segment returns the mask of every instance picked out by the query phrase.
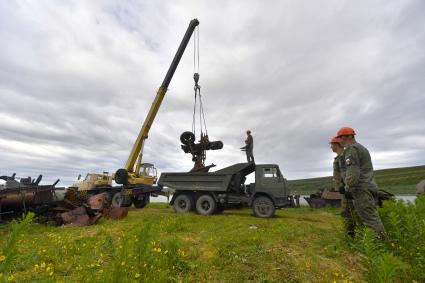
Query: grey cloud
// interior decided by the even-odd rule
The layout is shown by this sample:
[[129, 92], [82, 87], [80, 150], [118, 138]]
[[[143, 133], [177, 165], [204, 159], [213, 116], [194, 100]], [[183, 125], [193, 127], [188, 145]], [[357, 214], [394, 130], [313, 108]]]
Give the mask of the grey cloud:
[[[222, 166], [246, 160], [239, 148], [243, 143], [245, 130], [249, 128], [254, 132], [256, 160], [260, 162], [279, 163], [288, 179], [305, 178], [330, 174], [332, 157], [327, 142], [340, 126], [353, 126], [358, 132], [359, 141], [370, 149], [377, 168], [406, 166], [424, 164], [425, 150], [423, 108], [425, 104], [425, 54], [425, 21], [422, 15], [425, 5], [423, 1], [396, 1], [398, 2], [372, 1], [296, 1], [217, 1], [211, 2], [189, 1], [165, 2], [159, 1], [125, 2], [42, 2], [35, 4], [4, 2], [0, 4], [0, 151], [0, 170], [3, 174], [15, 172], [24, 176], [43, 173], [47, 180], [63, 179], [63, 184], [70, 184], [79, 173], [108, 170], [113, 171], [123, 166], [142, 123], [190, 19], [196, 17], [200, 19], [201, 69], [201, 83], [210, 138], [224, 140], [225, 146], [222, 152], [208, 152], [209, 161]], [[145, 147], [145, 160], [155, 163], [161, 171], [191, 169], [191, 160], [180, 149], [179, 134], [191, 128], [193, 100], [193, 47], [191, 42], [174, 77]]]

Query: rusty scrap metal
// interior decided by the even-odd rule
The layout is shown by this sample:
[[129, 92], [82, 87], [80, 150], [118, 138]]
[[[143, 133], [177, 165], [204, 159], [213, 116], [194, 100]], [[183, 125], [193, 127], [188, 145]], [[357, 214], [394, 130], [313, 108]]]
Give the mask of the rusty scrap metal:
[[51, 185], [39, 185], [42, 178], [41, 174], [37, 179], [25, 178], [21, 178], [19, 181], [15, 179], [16, 173], [11, 176], [0, 176], [1, 179], [6, 181], [4, 185], [0, 185], [0, 222], [2, 214], [9, 217], [20, 217], [23, 213], [34, 212], [38, 221], [42, 223], [51, 223], [57, 225], [83, 226], [96, 224], [102, 217], [113, 219], [120, 219], [126, 217], [128, 213], [128, 208], [113, 208], [110, 206], [109, 195], [105, 192], [91, 196], [80, 192], [75, 188], [71, 188], [66, 191], [63, 199], [59, 199], [55, 192], [58, 190], [65, 190], [65, 188], [57, 188], [55, 187], [59, 180]]
[[[61, 213], [62, 224], [70, 226], [83, 226], [92, 225], [98, 222], [99, 219], [103, 217], [110, 219], [120, 219], [126, 217], [128, 214], [128, 208], [120, 207], [110, 207], [108, 200], [108, 195], [105, 191], [104, 193], [97, 194], [89, 197], [82, 205], [74, 209], [67, 212]], [[69, 196], [75, 196], [73, 192]], [[74, 204], [76, 199], [74, 199]]]

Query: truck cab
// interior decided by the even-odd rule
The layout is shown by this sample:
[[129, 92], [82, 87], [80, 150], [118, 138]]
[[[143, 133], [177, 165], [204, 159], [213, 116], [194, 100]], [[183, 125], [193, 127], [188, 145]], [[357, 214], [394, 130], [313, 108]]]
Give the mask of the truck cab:
[[279, 166], [275, 164], [263, 164], [255, 166], [255, 183], [250, 183], [247, 187], [247, 192], [254, 197], [259, 195], [263, 195], [267, 196], [272, 199], [274, 203], [278, 206], [283, 205], [287, 202], [288, 196], [290, 194], [287, 183], [287, 180], [285, 179], [280, 171]]
[[112, 176], [107, 172], [103, 172], [102, 174], [94, 173], [88, 173], [83, 181], [79, 181], [81, 179], [81, 175], [78, 176], [78, 181], [70, 186], [70, 188], [77, 188], [79, 192], [80, 191], [86, 191], [91, 190], [97, 187], [111, 187], [112, 185]]

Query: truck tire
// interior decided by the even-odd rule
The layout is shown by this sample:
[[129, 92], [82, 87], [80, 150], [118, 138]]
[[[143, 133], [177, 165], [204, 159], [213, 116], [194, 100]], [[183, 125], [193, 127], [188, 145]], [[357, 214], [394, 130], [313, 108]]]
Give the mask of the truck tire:
[[146, 195], [141, 199], [137, 199], [137, 197], [133, 199], [133, 203], [136, 208], [144, 208], [149, 202], [149, 196], [146, 196]]
[[180, 139], [181, 143], [185, 145], [192, 144], [194, 143], [196, 139], [194, 134], [192, 132], [188, 131], [181, 133]]
[[176, 213], [186, 213], [193, 209], [193, 201], [192, 197], [186, 194], [181, 194], [177, 196], [174, 201], [174, 209]]
[[213, 197], [210, 195], [206, 194], [201, 196], [200, 196], [196, 202], [196, 210], [199, 214], [204, 215], [210, 215], [216, 212], [217, 204]]
[[131, 198], [132, 197], [123, 194], [120, 192], [118, 192], [113, 195], [111, 202], [112, 207], [130, 207], [132, 203]]
[[115, 174], [115, 182], [118, 184], [127, 185], [128, 183], [128, 173], [126, 169], [118, 169]]
[[273, 202], [269, 197], [265, 196], [259, 196], [254, 199], [252, 206], [252, 209], [255, 216], [261, 218], [270, 218], [274, 216], [275, 212], [275, 207]]

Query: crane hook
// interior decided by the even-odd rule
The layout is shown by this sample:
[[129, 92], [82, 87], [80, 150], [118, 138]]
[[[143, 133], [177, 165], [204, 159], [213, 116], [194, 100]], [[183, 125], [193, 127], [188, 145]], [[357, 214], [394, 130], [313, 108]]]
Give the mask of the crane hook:
[[193, 77], [195, 82], [195, 86], [194, 87], [195, 91], [200, 89], [200, 85], [199, 87], [198, 82], [200, 77], [199, 73], [194, 73]]

